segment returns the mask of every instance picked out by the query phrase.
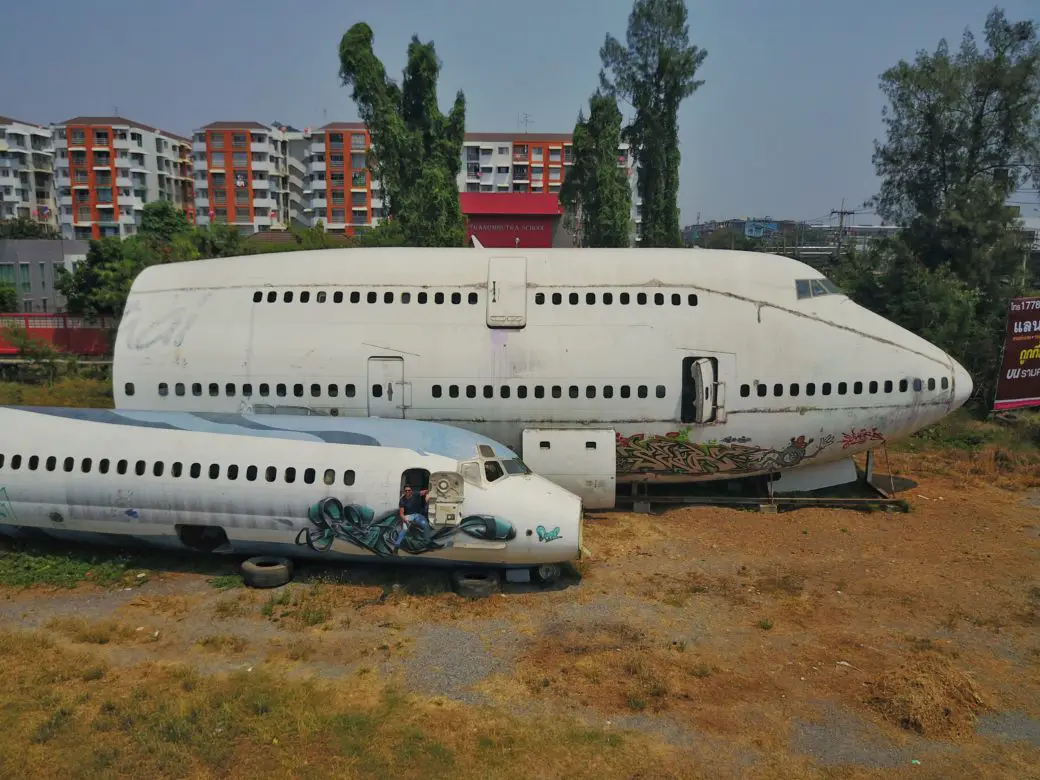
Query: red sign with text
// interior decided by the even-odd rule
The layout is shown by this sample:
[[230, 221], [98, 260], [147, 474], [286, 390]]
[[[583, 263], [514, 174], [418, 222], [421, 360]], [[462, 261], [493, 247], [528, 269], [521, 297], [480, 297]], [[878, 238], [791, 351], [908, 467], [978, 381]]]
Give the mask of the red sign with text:
[[550, 248], [552, 244], [554, 223], [557, 217], [547, 216], [481, 215], [472, 215], [467, 217], [467, 241], [470, 236], [475, 236], [484, 247], [493, 248]]
[[1040, 406], [1040, 297], [1011, 299], [1009, 308], [1003, 358], [997, 385], [994, 409], [999, 410]]

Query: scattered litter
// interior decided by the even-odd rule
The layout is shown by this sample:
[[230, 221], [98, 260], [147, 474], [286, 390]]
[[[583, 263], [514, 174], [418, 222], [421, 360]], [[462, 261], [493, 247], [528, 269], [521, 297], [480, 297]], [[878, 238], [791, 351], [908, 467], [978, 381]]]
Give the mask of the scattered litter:
[[140, 579], [145, 577], [148, 575], [147, 574], [143, 572], [138, 574], [137, 573], [137, 578]]
[[135, 630], [139, 632], [143, 630], [144, 628], [144, 626], [140, 626], [135, 629]]
[[921, 498], [925, 500], [934, 500], [920, 494], [915, 494], [920, 498]]
[[835, 663], [838, 665], [853, 669], [857, 671], [863, 671], [844, 660], [840, 660]]
[[921, 763], [919, 760], [915, 759], [911, 759], [911, 764], [916, 765], [921, 765]]

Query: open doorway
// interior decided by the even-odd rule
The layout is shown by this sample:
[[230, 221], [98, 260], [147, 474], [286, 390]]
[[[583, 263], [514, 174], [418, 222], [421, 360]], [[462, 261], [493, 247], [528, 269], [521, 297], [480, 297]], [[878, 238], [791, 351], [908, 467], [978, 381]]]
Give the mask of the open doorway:
[[410, 486], [416, 493], [422, 490], [428, 490], [430, 482], [430, 473], [427, 469], [413, 468], [403, 472], [401, 480], [401, 492], [403, 493], [405, 486]]
[[682, 380], [681, 421], [685, 423], [705, 424], [715, 421], [718, 408], [717, 394], [718, 388], [717, 378], [718, 372], [718, 362], [716, 358], [687, 357], [682, 360]]

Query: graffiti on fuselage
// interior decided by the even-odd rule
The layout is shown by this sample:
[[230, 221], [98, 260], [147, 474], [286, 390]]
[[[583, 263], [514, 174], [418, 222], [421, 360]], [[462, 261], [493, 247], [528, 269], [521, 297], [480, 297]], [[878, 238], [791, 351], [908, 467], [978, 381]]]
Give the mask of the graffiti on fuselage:
[[17, 521], [15, 514], [11, 505], [10, 500], [5, 487], [0, 487], [0, 523], [16, 523]]
[[[804, 436], [791, 438], [789, 445], [782, 449], [768, 448], [740, 442], [740, 440], [699, 442], [689, 441], [689, 427], [662, 435], [637, 434], [627, 437], [618, 434], [616, 438], [617, 470], [619, 474], [706, 475], [728, 474], [739, 475], [766, 472], [791, 468], [816, 457], [836, 440], [832, 434], [818, 440]], [[741, 437], [745, 443], [751, 440]]]
[[843, 434], [842, 449], [844, 449], [871, 441], [884, 441], [884, 435], [879, 431], [877, 427], [871, 427], [858, 430], [854, 428], [851, 432]]
[[329, 552], [336, 539], [367, 550], [381, 557], [392, 557], [403, 551], [413, 555], [428, 553], [450, 548], [456, 534], [463, 533], [474, 538], [487, 541], [509, 541], [516, 537], [516, 528], [507, 521], [488, 515], [472, 515], [463, 518], [458, 525], [424, 528], [417, 524], [410, 524], [401, 538], [401, 523], [396, 508], [377, 517], [372, 507], [354, 504], [345, 505], [334, 498], [326, 498], [309, 508], [308, 515], [310, 525], [297, 533], [295, 544], [307, 546], [317, 552]]

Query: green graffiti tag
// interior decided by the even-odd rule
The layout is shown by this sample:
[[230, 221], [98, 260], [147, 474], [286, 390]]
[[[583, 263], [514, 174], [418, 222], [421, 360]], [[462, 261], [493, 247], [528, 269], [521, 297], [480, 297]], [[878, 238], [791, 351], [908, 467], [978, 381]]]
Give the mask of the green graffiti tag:
[[0, 487], [0, 522], [18, 523], [5, 487]]
[[560, 527], [558, 526], [550, 531], [540, 524], [536, 529], [537, 534], [540, 542], [549, 542], [561, 539]]

